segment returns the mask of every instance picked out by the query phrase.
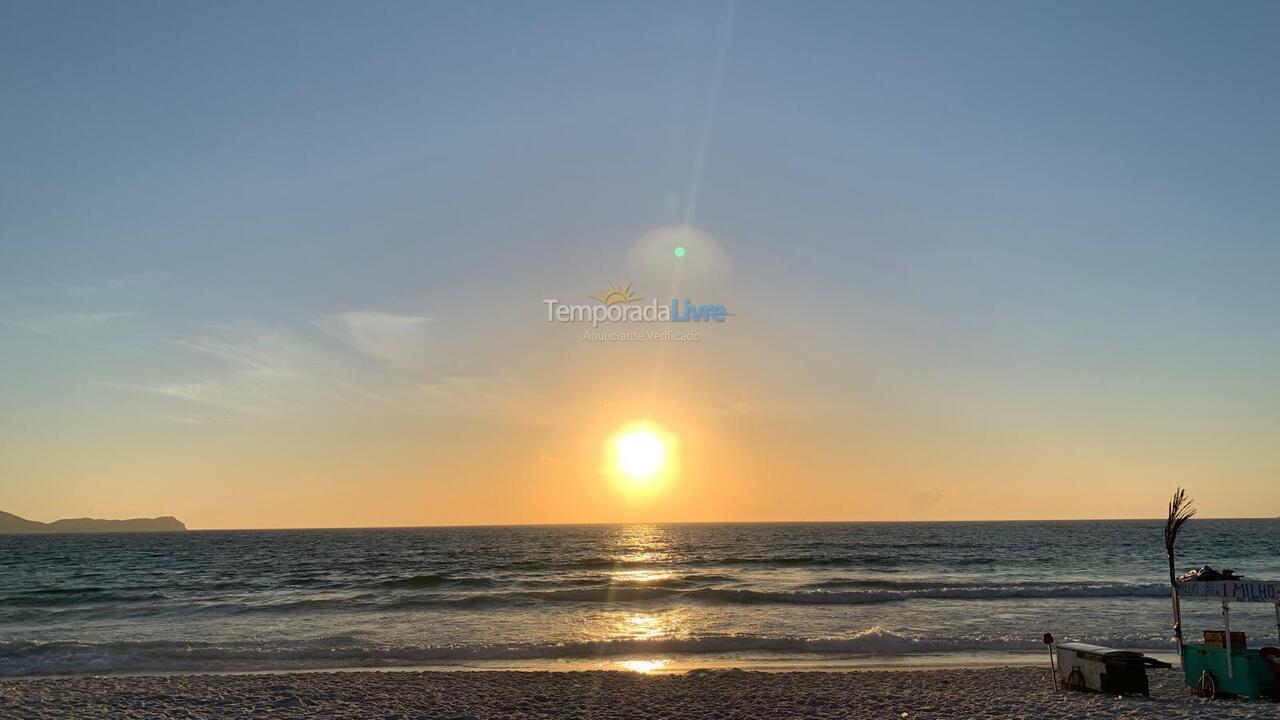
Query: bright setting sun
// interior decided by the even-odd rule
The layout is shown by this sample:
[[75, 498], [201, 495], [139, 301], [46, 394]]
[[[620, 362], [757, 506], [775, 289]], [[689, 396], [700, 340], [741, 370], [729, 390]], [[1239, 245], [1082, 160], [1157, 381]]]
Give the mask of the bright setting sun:
[[659, 428], [648, 423], [636, 423], [621, 429], [612, 436], [607, 446], [607, 466], [611, 474], [624, 480], [632, 489], [649, 488], [659, 479], [669, 472], [673, 439]]
[[645, 428], [626, 434], [619, 438], [617, 447], [619, 466], [626, 475], [634, 480], [645, 480], [650, 478], [660, 470], [665, 456], [665, 447], [657, 435]]

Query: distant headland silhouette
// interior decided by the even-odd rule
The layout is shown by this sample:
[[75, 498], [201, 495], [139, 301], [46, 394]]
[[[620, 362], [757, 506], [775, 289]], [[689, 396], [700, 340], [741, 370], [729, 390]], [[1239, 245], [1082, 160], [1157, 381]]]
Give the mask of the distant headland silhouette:
[[185, 531], [186, 527], [183, 522], [172, 516], [115, 520], [84, 518], [61, 519], [48, 523], [28, 520], [12, 514], [0, 511], [0, 534], [31, 533], [101, 533]]

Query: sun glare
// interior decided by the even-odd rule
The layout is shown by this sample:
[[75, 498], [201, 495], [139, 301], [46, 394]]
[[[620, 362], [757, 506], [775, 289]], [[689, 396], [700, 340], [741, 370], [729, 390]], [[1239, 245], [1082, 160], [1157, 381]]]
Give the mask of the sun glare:
[[638, 481], [648, 480], [661, 469], [666, 453], [662, 440], [654, 433], [647, 429], [640, 429], [628, 433], [619, 437], [617, 447], [619, 467], [629, 478]]
[[617, 661], [617, 665], [626, 670], [641, 674], [654, 674], [662, 671], [669, 665], [669, 661], [661, 659], [654, 659], [652, 660], [627, 660]]
[[657, 427], [648, 423], [637, 423], [621, 429], [610, 438], [607, 449], [608, 459], [607, 465], [611, 474], [623, 480], [631, 489], [650, 489], [670, 471], [673, 439]]

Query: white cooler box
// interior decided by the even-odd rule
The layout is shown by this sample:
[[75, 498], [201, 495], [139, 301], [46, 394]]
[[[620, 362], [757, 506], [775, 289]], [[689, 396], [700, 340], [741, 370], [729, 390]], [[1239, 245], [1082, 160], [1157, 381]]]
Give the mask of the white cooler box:
[[1113, 649], [1105, 647], [1080, 643], [1064, 643], [1056, 645], [1057, 662], [1062, 687], [1072, 690], [1101, 692], [1111, 694], [1139, 693], [1149, 696], [1149, 685], [1146, 673], [1146, 667], [1170, 667], [1169, 664], [1150, 658], [1139, 652]]

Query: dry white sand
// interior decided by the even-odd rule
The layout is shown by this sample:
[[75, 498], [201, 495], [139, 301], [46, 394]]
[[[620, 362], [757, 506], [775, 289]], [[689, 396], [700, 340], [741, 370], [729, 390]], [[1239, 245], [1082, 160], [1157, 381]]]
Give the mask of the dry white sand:
[[1280, 706], [1271, 702], [1203, 701], [1188, 696], [1177, 671], [1152, 670], [1153, 697], [1120, 697], [1052, 691], [1046, 669], [1027, 667], [909, 671], [814, 672], [767, 673], [730, 670], [698, 671], [677, 675], [647, 676], [617, 672], [355, 672], [288, 674], [61, 678], [0, 681], [0, 719], [17, 720], [28, 718], [397, 718], [401, 719], [576, 718], [971, 718], [1271, 718], [1280, 717]]

